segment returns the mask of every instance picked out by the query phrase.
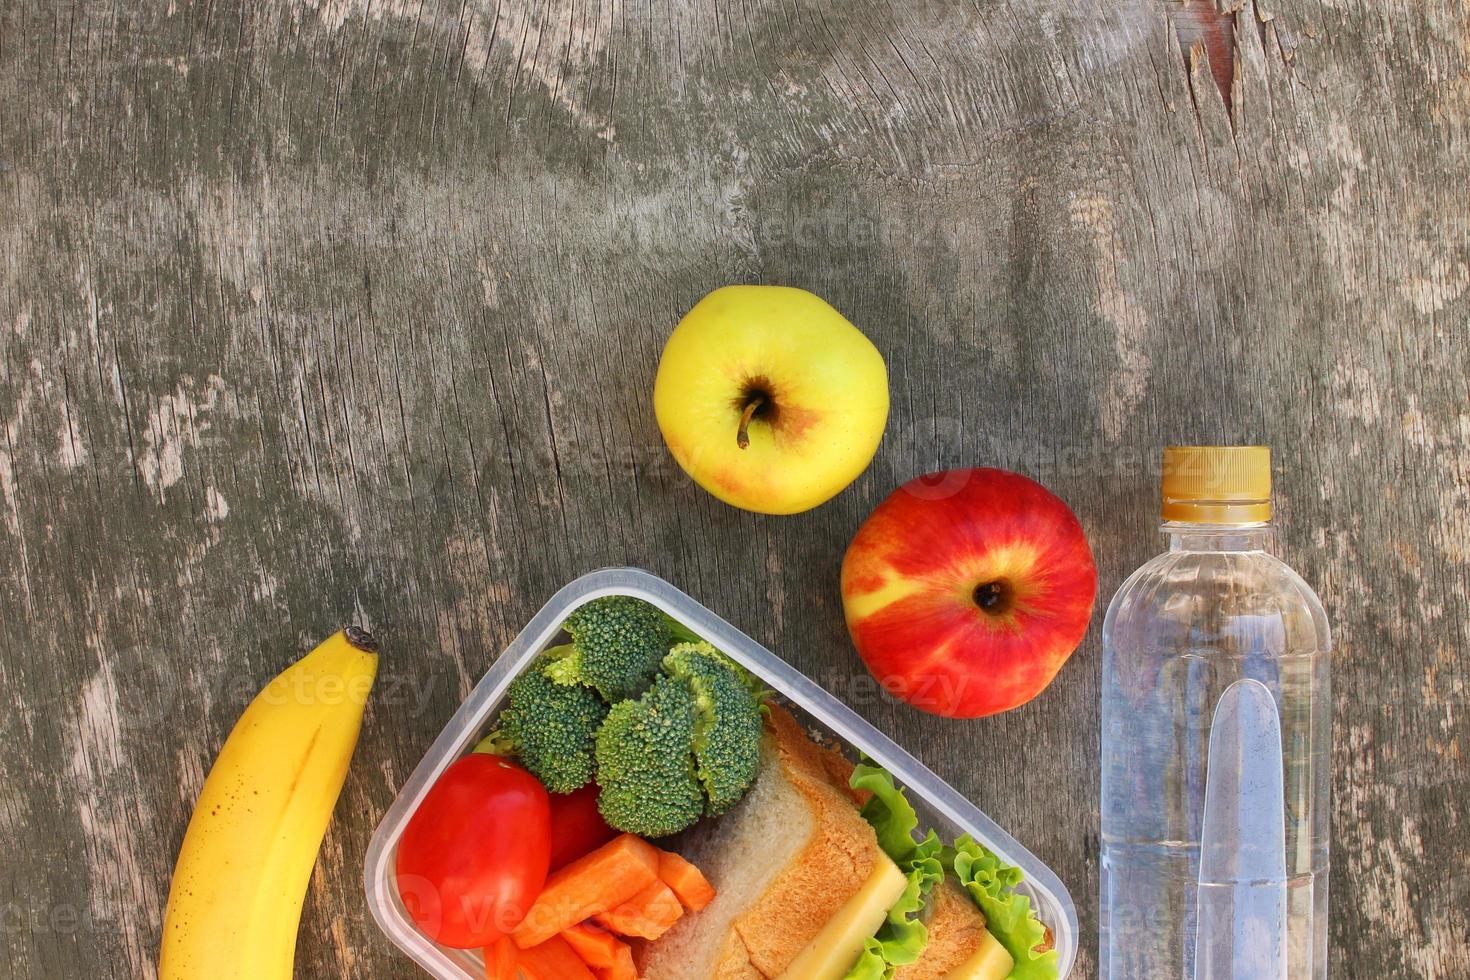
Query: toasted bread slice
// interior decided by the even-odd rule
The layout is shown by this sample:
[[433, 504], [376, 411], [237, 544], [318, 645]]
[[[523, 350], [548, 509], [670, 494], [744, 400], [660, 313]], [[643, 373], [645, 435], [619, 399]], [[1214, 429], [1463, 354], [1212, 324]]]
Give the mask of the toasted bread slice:
[[836, 753], [813, 742], [790, 713], [775, 704], [770, 709], [759, 774], [748, 796], [726, 815], [701, 826], [680, 850], [708, 876], [717, 896], [701, 913], [686, 916], [657, 941], [644, 944], [638, 952], [640, 977], [649, 980], [759, 980], [779, 976], [825, 925], [871, 877], [880, 854], [875, 834], [835, 776], [850, 765]]

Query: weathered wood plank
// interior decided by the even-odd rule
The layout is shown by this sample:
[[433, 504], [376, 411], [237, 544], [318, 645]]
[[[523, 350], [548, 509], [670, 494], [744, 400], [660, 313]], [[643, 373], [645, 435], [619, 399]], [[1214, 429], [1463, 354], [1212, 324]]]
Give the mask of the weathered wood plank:
[[[301, 976], [413, 976], [364, 915], [357, 877], [372, 825], [461, 696], [557, 585], [599, 564], [637, 563], [665, 575], [834, 688], [968, 793], [1058, 870], [1077, 898], [1086, 936], [1095, 931], [1097, 637], [1038, 702], [988, 722], [940, 723], [870, 695], [846, 641], [834, 584], [842, 550], [860, 520], [892, 486], [924, 469], [985, 462], [1034, 474], [1074, 504], [1093, 538], [1106, 594], [1154, 549], [1155, 450], [1167, 441], [1264, 440], [1277, 446], [1284, 547], [1321, 592], [1338, 626], [1333, 972], [1352, 976], [1469, 976], [1464, 765], [1470, 490], [1470, 194], [1470, 16], [1462, 2], [1233, 2], [1234, 86], [1228, 110], [1207, 63], [1183, 45], [1200, 12], [1166, 4], [771, 2], [673, 4], [322, 0], [124, 5], [30, 0], [0, 8], [0, 682], [9, 709], [0, 718], [0, 832], [14, 844], [1, 888], [7, 976], [149, 974], [169, 872], [195, 794], [223, 734], [262, 681], [343, 620], [367, 620], [385, 633], [384, 672], [302, 925]], [[676, 318], [707, 290], [731, 281], [786, 282], [819, 291], [869, 332], [890, 360], [895, 396], [889, 435], [871, 470], [831, 505], [777, 521], [732, 511], [688, 484], [662, 449], [649, 402], [658, 348]]]

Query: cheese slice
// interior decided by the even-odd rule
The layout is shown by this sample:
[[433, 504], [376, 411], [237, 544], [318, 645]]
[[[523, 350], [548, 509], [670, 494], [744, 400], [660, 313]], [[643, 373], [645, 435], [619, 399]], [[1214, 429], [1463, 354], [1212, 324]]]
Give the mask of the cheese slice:
[[982, 943], [971, 956], [948, 974], [943, 980], [1006, 980], [1014, 966], [1014, 959], [993, 935], [986, 931]]
[[877, 856], [871, 877], [826, 924], [780, 976], [777, 980], [841, 980], [862, 952], [866, 940], [874, 934], [886, 919], [888, 912], [903, 894], [908, 879], [892, 860], [880, 852]]

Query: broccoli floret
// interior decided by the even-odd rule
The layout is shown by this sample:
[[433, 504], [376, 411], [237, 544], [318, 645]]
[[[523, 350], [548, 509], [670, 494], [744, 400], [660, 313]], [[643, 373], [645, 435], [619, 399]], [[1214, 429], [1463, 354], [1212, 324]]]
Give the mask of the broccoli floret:
[[642, 836], [657, 837], [675, 833], [697, 822], [704, 810], [704, 796], [694, 768], [695, 698], [688, 684], [678, 679], [661, 675], [639, 699], [624, 701], [614, 706], [596, 736], [596, 774], [601, 789], [597, 807], [612, 827]]
[[544, 658], [536, 662], [511, 684], [508, 691], [508, 707], [501, 713], [499, 731], [492, 738], [499, 744], [507, 744], [518, 755], [523, 765], [553, 793], [569, 793], [591, 782], [595, 769], [596, 733], [609, 712], [607, 704], [591, 688], [559, 685], [548, 676], [546, 669], [551, 663]]
[[610, 596], [589, 602], [571, 613], [563, 625], [574, 642], [551, 652], [555, 658], [548, 670], [549, 677], [562, 684], [580, 684], [595, 688], [609, 704], [637, 697], [646, 690], [658, 671], [659, 665], [673, 642], [670, 624], [662, 612], [650, 604], [630, 596]]
[[714, 816], [725, 812], [745, 795], [757, 776], [763, 722], [759, 689], [744, 670], [706, 642], [676, 644], [663, 662], [666, 673], [687, 682], [696, 700], [694, 749], [698, 777], [708, 798], [708, 813]]

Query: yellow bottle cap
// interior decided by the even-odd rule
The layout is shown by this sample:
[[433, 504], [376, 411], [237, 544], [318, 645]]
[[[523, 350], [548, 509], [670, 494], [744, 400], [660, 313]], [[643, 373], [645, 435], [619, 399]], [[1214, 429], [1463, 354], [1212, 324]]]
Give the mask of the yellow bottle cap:
[[1168, 447], [1163, 452], [1162, 499], [1162, 518], [1167, 521], [1198, 523], [1241, 524], [1265, 522], [1271, 519], [1271, 475], [1269, 446], [1209, 447]]

